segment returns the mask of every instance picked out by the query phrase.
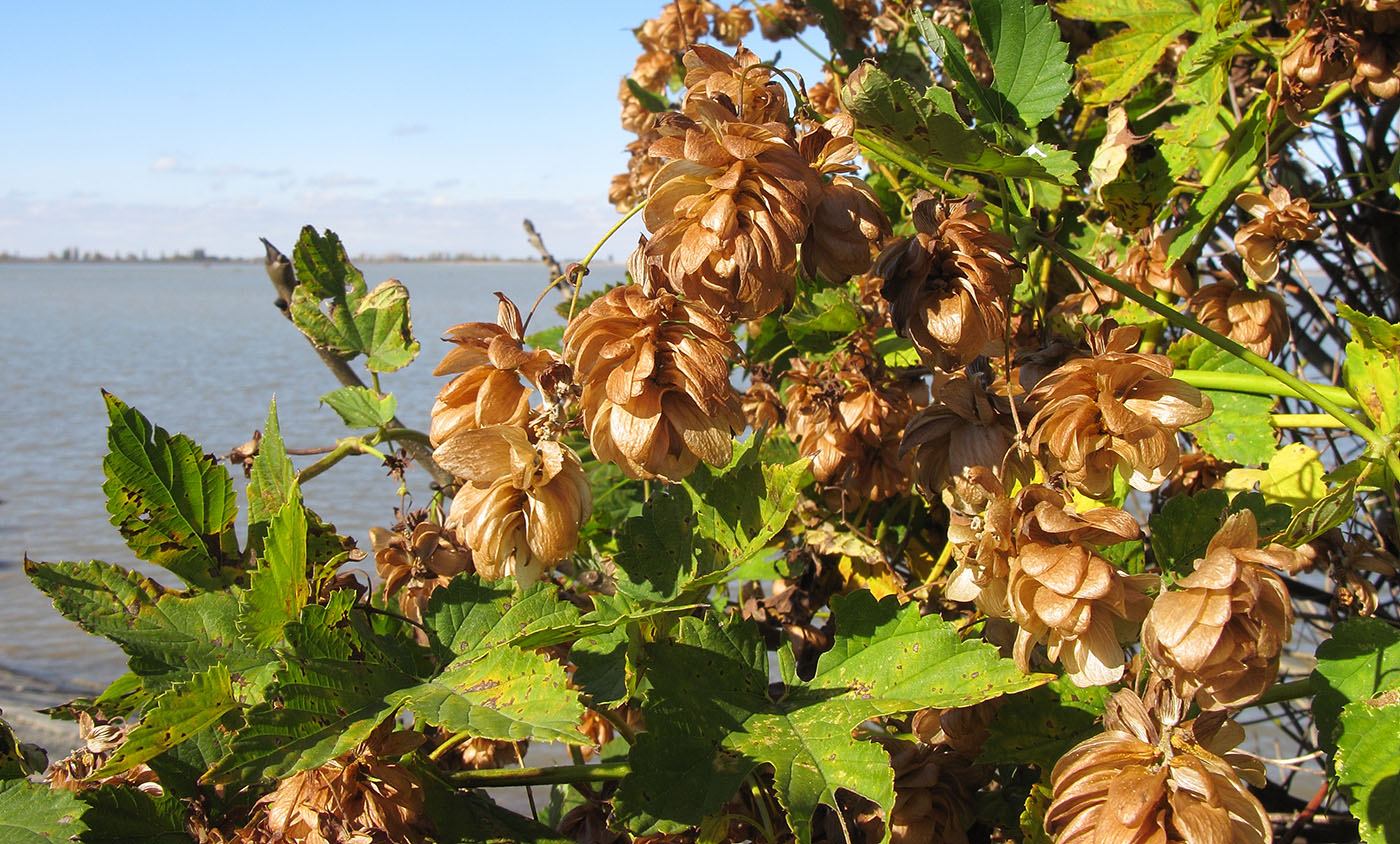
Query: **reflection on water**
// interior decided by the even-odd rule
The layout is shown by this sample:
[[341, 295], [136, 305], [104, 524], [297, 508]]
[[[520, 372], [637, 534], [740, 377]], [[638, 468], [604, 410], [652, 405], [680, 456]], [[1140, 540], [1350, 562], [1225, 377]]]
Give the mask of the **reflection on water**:
[[[223, 454], [248, 440], [265, 419], [269, 399], [276, 394], [284, 439], [293, 449], [328, 445], [347, 431], [317, 397], [339, 386], [302, 338], [272, 305], [275, 295], [259, 264], [0, 264], [0, 293], [8, 319], [0, 344], [4, 383], [0, 420], [11, 441], [0, 466], [0, 665], [56, 681], [101, 686], [124, 671], [124, 657], [111, 643], [84, 634], [55, 613], [45, 597], [29, 584], [20, 567], [23, 557], [45, 561], [98, 559], [138, 569], [170, 586], [177, 585], [172, 575], [136, 562], [108, 521], [102, 490], [106, 419], [100, 389], [108, 390], [167, 430], [186, 433], [210, 453]], [[382, 387], [397, 393], [400, 419], [423, 430], [439, 381], [430, 374], [443, 350], [436, 338], [455, 322], [496, 319], [495, 290], [502, 290], [526, 310], [549, 278], [539, 265], [458, 265], [404, 264], [362, 266], [370, 286], [394, 276], [410, 289], [415, 333], [424, 346], [420, 360], [402, 372], [382, 376]], [[369, 457], [351, 459], [307, 485], [307, 505], [366, 547], [369, 526], [391, 523], [398, 485]], [[541, 307], [531, 331], [558, 323], [552, 294]], [[603, 267], [589, 277], [599, 286], [621, 278], [622, 269]], [[409, 488], [426, 502], [427, 475], [411, 470]], [[244, 479], [239, 471], [234, 480], [241, 500]], [[299, 467], [316, 458], [299, 457]]]

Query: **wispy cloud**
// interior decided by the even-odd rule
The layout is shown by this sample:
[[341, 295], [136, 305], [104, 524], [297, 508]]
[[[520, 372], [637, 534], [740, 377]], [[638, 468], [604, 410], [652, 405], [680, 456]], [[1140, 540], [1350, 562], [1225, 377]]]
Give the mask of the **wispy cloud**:
[[392, 128], [392, 135], [402, 137], [423, 134], [429, 131], [428, 125], [418, 123], [412, 124], [401, 124]]
[[304, 180], [304, 184], [310, 187], [322, 189], [330, 189], [376, 185], [378, 180], [354, 174], [338, 173], [329, 173], [318, 176], [309, 177]]
[[183, 167], [179, 159], [173, 156], [160, 156], [150, 165], [150, 171], [159, 173], [187, 172], [186, 168]]

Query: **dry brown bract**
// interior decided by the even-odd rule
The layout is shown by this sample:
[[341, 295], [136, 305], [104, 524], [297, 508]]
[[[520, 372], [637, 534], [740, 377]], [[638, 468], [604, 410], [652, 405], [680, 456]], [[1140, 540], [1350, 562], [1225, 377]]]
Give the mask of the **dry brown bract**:
[[949, 371], [967, 365], [1004, 332], [1005, 304], [1021, 272], [1012, 256], [1010, 239], [990, 230], [990, 218], [980, 210], [981, 203], [968, 199], [950, 204], [922, 191], [916, 198], [912, 218], [917, 235], [888, 246], [877, 259], [872, 273], [883, 280], [882, 294], [891, 302], [894, 326], [901, 335], [909, 337], [924, 360], [930, 365]]
[[1077, 513], [1062, 494], [1034, 484], [1021, 492], [1016, 509], [1026, 515], [1018, 533], [1016, 555], [1011, 559], [1008, 588], [1011, 617], [1019, 627], [1014, 654], [1021, 669], [1030, 671], [1030, 649], [1036, 643], [1045, 642], [1050, 660], [1062, 662], [1071, 681], [1080, 686], [1107, 685], [1121, 678], [1124, 668], [1123, 643], [1134, 640], [1149, 605], [1145, 590], [1155, 577], [1128, 575], [1103, 558], [1098, 547], [1138, 538], [1141, 528], [1131, 516], [1119, 508], [1103, 507]]
[[637, 285], [615, 288], [593, 302], [568, 325], [564, 336], [565, 354], [574, 364], [578, 381], [584, 386], [581, 403], [586, 431], [597, 459], [615, 463], [630, 477], [678, 480], [689, 474], [700, 461], [723, 467], [732, 455], [733, 437], [746, 427], [737, 393], [729, 380], [730, 360], [739, 354], [726, 322], [700, 302], [685, 302], [665, 290], [649, 297]]
[[726, 318], [751, 319], [788, 306], [794, 298], [797, 244], [805, 237], [822, 190], [819, 176], [788, 141], [770, 127], [725, 121], [723, 108], [703, 99], [692, 104], [702, 117], [678, 135], [664, 137], [651, 146], [651, 155], [669, 159], [652, 180], [644, 221], [653, 238], [643, 248], [635, 280], [643, 281], [650, 293], [663, 288], [705, 304]]
[[1288, 241], [1316, 240], [1320, 235], [1320, 229], [1315, 225], [1307, 199], [1292, 198], [1285, 187], [1277, 185], [1266, 195], [1258, 193], [1243, 193], [1238, 198], [1239, 205], [1255, 218], [1241, 225], [1236, 231], [1234, 243], [1249, 278], [1259, 282], [1269, 282], [1278, 274], [1280, 254], [1283, 246]]
[[478, 573], [491, 580], [513, 575], [522, 586], [532, 584], [556, 563], [570, 555], [577, 543], [579, 529], [591, 514], [591, 489], [577, 457], [567, 447], [549, 439], [534, 444], [522, 427], [494, 426], [458, 434], [434, 451], [434, 459], [465, 482], [452, 502], [446, 523], [471, 550]]
[[1281, 650], [1290, 639], [1293, 614], [1287, 588], [1272, 568], [1292, 573], [1300, 563], [1295, 551], [1276, 544], [1260, 549], [1254, 513], [1247, 509], [1229, 516], [1208, 545], [1204, 558], [1196, 561], [1194, 572], [1160, 594], [1141, 631], [1144, 650], [1158, 666], [1169, 672], [1178, 694], [1187, 699], [1194, 694], [1203, 708], [1238, 707], [1256, 699], [1276, 681]]
[[447, 585], [452, 577], [472, 569], [472, 557], [470, 551], [458, 544], [450, 531], [429, 521], [420, 522], [409, 535], [376, 527], [370, 528], [370, 537], [375, 556], [376, 570], [382, 582], [386, 599], [397, 595], [401, 611], [411, 619], [418, 621], [430, 595], [438, 588]]
[[754, 24], [752, 14], [748, 9], [736, 3], [724, 11], [716, 11], [713, 16], [713, 23], [712, 32], [717, 40], [729, 47], [737, 47], [742, 39], [753, 30]]
[[712, 112], [698, 104], [703, 100], [724, 108], [728, 119], [751, 124], [786, 124], [790, 116], [790, 107], [782, 85], [751, 51], [739, 46], [734, 56], [707, 45], [695, 45], [682, 56], [685, 69], [684, 83], [688, 89], [682, 107], [684, 113], [696, 119]]
[[430, 440], [439, 446], [458, 432], [495, 425], [523, 425], [529, 417], [531, 388], [521, 381], [520, 375], [535, 383], [541, 370], [556, 358], [547, 350], [526, 351], [523, 345], [523, 328], [519, 311], [507, 297], [498, 292], [498, 323], [463, 323], [448, 329], [445, 338], [454, 344], [434, 371], [435, 375], [457, 374], [440, 392], [431, 412]]
[[380, 757], [401, 755], [422, 741], [421, 733], [386, 733], [383, 727], [353, 752], [319, 767], [298, 773], [281, 782], [276, 790], [259, 800], [250, 823], [239, 832], [239, 840], [252, 844], [360, 844], [367, 842], [390, 844], [416, 844], [425, 840], [424, 790], [407, 768]]
[[78, 791], [103, 785], [129, 785], [154, 796], [161, 796], [164, 792], [154, 771], [143, 763], [115, 775], [97, 778], [93, 777], [125, 742], [132, 727], [103, 721], [95, 721], [86, 711], [78, 714], [78, 727], [81, 744], [63, 759], [51, 764], [45, 772], [44, 779], [52, 788]]
[[1229, 752], [1241, 739], [1244, 731], [1232, 723], [1206, 717], [1163, 732], [1137, 697], [1125, 689], [1114, 695], [1104, 720], [1105, 732], [1074, 746], [1055, 766], [1051, 774], [1053, 799], [1045, 815], [1045, 830], [1060, 844], [1263, 844], [1272, 840], [1268, 814], [1245, 786]]
[[913, 478], [929, 495], [939, 495], [951, 510], [972, 516], [984, 509], [992, 495], [983, 482], [988, 470], [1004, 481], [1002, 466], [1014, 440], [1014, 432], [1010, 418], [997, 410], [997, 399], [979, 382], [960, 373], [935, 379], [932, 403], [910, 421], [903, 435], [899, 453], [913, 455]]
[[1282, 349], [1290, 334], [1290, 323], [1283, 298], [1271, 290], [1240, 288], [1230, 279], [1201, 287], [1189, 300], [1188, 307], [1205, 326], [1224, 335], [1263, 356], [1270, 356]]
[[687, 48], [709, 31], [708, 13], [714, 4], [692, 0], [668, 0], [656, 18], [646, 21], [634, 32], [638, 41], [648, 52], [678, 52]]
[[801, 262], [806, 276], [819, 278], [830, 284], [839, 284], [868, 270], [890, 231], [890, 225], [871, 188], [862, 180], [851, 175], [857, 168], [851, 163], [858, 154], [859, 148], [853, 137], [855, 121], [848, 115], [838, 115], [799, 139], [798, 150], [819, 174], [832, 177], [823, 186], [813, 215], [811, 229], [801, 244]]
[[1089, 339], [1094, 355], [1068, 361], [1043, 379], [1027, 399], [1041, 408], [1029, 425], [1032, 449], [1047, 451], [1049, 468], [1063, 473], [1066, 480], [1091, 497], [1101, 498], [1112, 491], [1115, 471], [1127, 479], [1135, 489], [1153, 491], [1175, 470], [1179, 459], [1178, 429], [1208, 417], [1213, 409], [1209, 398], [1193, 387], [1170, 377], [1174, 366], [1166, 356], [1133, 353], [1141, 333], [1134, 327], [1115, 327], [1111, 322]]

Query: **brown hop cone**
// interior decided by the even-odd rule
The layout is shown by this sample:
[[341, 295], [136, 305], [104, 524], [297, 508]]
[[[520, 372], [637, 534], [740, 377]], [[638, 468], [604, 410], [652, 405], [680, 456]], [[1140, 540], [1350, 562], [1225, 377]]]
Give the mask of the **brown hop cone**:
[[913, 480], [930, 495], [939, 495], [951, 510], [970, 516], [984, 510], [993, 494], [984, 484], [988, 470], [1002, 480], [1002, 464], [1011, 448], [1015, 435], [1011, 420], [998, 410], [997, 397], [991, 395], [981, 383], [960, 373], [935, 377], [932, 403], [911, 419], [903, 434], [899, 453], [913, 455]]
[[1169, 673], [1178, 694], [1187, 699], [1194, 695], [1203, 708], [1240, 707], [1257, 698], [1276, 681], [1281, 650], [1290, 638], [1293, 613], [1287, 588], [1272, 568], [1292, 573], [1301, 563], [1293, 550], [1274, 544], [1260, 550], [1254, 513], [1248, 509], [1229, 515], [1190, 574], [1160, 594], [1141, 631], [1144, 650], [1159, 668]]
[[1357, 50], [1351, 84], [1354, 89], [1372, 101], [1387, 99], [1400, 94], [1400, 75], [1396, 75], [1400, 66], [1400, 42], [1390, 33], [1381, 34], [1364, 28], [1359, 30]]
[[661, 159], [650, 155], [649, 150], [652, 144], [662, 136], [654, 128], [626, 146], [630, 155], [627, 172], [613, 177], [609, 190], [608, 199], [619, 213], [625, 213], [646, 198], [647, 192], [651, 182], [664, 163]]
[[1164, 356], [1133, 353], [1141, 333], [1136, 327], [1119, 327], [1110, 322], [1090, 338], [1093, 356], [1070, 360], [1040, 381], [1027, 400], [1041, 407], [1029, 425], [1031, 447], [1047, 453], [1048, 466], [1087, 495], [1100, 498], [1112, 492], [1114, 472], [1124, 476], [1135, 489], [1154, 491], [1176, 468], [1179, 457], [1177, 434], [1180, 428], [1206, 418], [1214, 409], [1209, 399], [1196, 388], [1171, 378], [1173, 363]]
[[570, 555], [577, 543], [579, 529], [591, 514], [591, 489], [577, 457], [566, 447], [551, 439], [533, 443], [524, 429], [507, 425], [460, 432], [433, 452], [438, 463], [465, 481], [453, 501], [445, 523], [471, 550], [478, 573], [490, 581], [512, 575], [524, 586], [534, 582], [556, 563]]
[[458, 544], [452, 532], [430, 521], [423, 521], [406, 534], [377, 527], [369, 529], [378, 576], [383, 581], [386, 600], [397, 595], [400, 608], [404, 615], [418, 622], [430, 596], [436, 589], [448, 584], [453, 577], [474, 568], [470, 550]]
[[715, 38], [724, 45], [733, 48], [738, 47], [742, 39], [753, 30], [754, 24], [752, 13], [743, 6], [737, 4], [730, 6], [728, 10], [714, 12], [712, 31]]
[[1234, 240], [1236, 249], [1250, 279], [1260, 282], [1269, 282], [1278, 274], [1280, 254], [1285, 241], [1317, 240], [1321, 232], [1315, 224], [1307, 200], [1302, 198], [1292, 198], [1286, 188], [1276, 184], [1267, 195], [1256, 193], [1245, 193], [1238, 196], [1237, 203], [1255, 218], [1237, 228]]
[[908, 489], [908, 461], [900, 457], [898, 445], [902, 430], [916, 408], [910, 394], [883, 369], [868, 346], [841, 351], [817, 365], [797, 358], [786, 375], [787, 431], [797, 440], [799, 454], [812, 459], [811, 469], [818, 482], [868, 493], [869, 500], [882, 500]]
[[691, 118], [702, 119], [709, 111], [696, 105], [703, 100], [722, 106], [728, 119], [753, 124], [786, 124], [790, 116], [790, 109], [784, 88], [769, 69], [761, 65], [759, 58], [746, 48], [739, 47], [733, 56], [711, 46], [698, 44], [687, 50], [683, 57], [687, 90], [681, 110]]
[[782, 426], [785, 413], [785, 408], [781, 398], [771, 381], [771, 369], [767, 364], [754, 364], [750, 374], [750, 385], [742, 397], [742, 409], [749, 426], [755, 429]]
[[738, 395], [729, 380], [730, 361], [739, 354], [726, 322], [701, 302], [685, 302], [665, 290], [649, 296], [636, 284], [613, 289], [593, 302], [567, 326], [564, 336], [565, 356], [574, 362], [577, 381], [583, 385], [581, 404], [586, 429], [596, 457], [618, 465], [630, 477], [681, 480], [701, 461], [723, 467], [732, 455], [733, 437], [746, 427]]
[[1232, 280], [1222, 280], [1199, 289], [1189, 300], [1188, 307], [1201, 323], [1263, 356], [1270, 356], [1282, 349], [1292, 330], [1283, 298], [1271, 290], [1239, 288]]
[[956, 601], [974, 602], [986, 615], [997, 618], [1009, 618], [1011, 614], [1007, 593], [1010, 574], [1010, 561], [1016, 550], [1015, 540], [1020, 517], [1017, 498], [1006, 493], [1002, 484], [990, 467], [973, 468], [970, 480], [989, 491], [986, 503], [980, 512], [970, 517], [952, 510], [948, 532], [948, 541], [953, 544], [953, 556], [958, 560], [958, 567], [945, 585], [943, 593], [946, 598]]
[[821, 117], [830, 118], [843, 111], [844, 107], [840, 98], [840, 82], [828, 69], [822, 81], [814, 84], [808, 89], [807, 94], [809, 104]]
[[1140, 234], [1139, 240], [1128, 247], [1122, 261], [1110, 269], [1111, 273], [1121, 280], [1146, 293], [1162, 292], [1180, 298], [1187, 298], [1197, 289], [1197, 283], [1183, 261], [1168, 267], [1167, 255], [1171, 240], [1154, 227], [1144, 243]]
[[860, 150], [853, 137], [854, 120], [845, 114], [830, 118], [826, 123], [804, 135], [799, 141], [798, 150], [819, 174], [832, 177], [823, 186], [813, 217], [811, 228], [801, 245], [801, 261], [806, 274], [832, 284], [839, 284], [868, 270], [881, 245], [890, 232], [890, 225], [871, 188], [863, 181], [850, 175], [856, 168], [851, 163]]
[[758, 20], [762, 37], [770, 41], [780, 41], [800, 34], [809, 24], [816, 25], [821, 21], [818, 13], [801, 0], [775, 0], [759, 7]]
[[1073, 747], [1055, 766], [1051, 775], [1052, 801], [1045, 815], [1045, 828], [1058, 844], [1098, 844], [1105, 841], [1138, 844], [1263, 844], [1272, 840], [1268, 814], [1246, 787], [1226, 751], [1244, 736], [1236, 725], [1203, 718], [1163, 732], [1134, 693], [1123, 689], [1112, 697], [1104, 721], [1105, 731]]
[[79, 744], [66, 758], [50, 764], [42, 779], [52, 788], [73, 791], [79, 791], [104, 785], [130, 785], [157, 798], [165, 792], [154, 771], [143, 763], [115, 775], [93, 779], [94, 774], [103, 767], [126, 741], [132, 727], [95, 719], [85, 711], [78, 714]]
[[1267, 91], [1274, 98], [1270, 106], [1270, 115], [1281, 105], [1289, 119], [1297, 125], [1305, 125], [1310, 119], [1309, 112], [1321, 105], [1327, 90], [1335, 82], [1352, 75], [1358, 47], [1357, 33], [1340, 8], [1317, 9], [1312, 3], [1296, 3], [1290, 9], [1288, 25], [1294, 47], [1280, 62], [1280, 71], [1271, 74], [1266, 84]]
[[248, 824], [239, 832], [239, 841], [257, 844], [292, 842], [299, 844], [351, 844], [355, 842], [384, 842], [388, 844], [415, 844], [425, 841], [428, 829], [424, 811], [424, 789], [408, 769], [385, 758], [409, 752], [422, 742], [422, 734], [407, 732], [389, 733], [390, 721], [353, 752], [314, 769], [303, 771], [283, 780], [276, 789], [258, 801]]
[[664, 92], [673, 75], [676, 71], [676, 59], [672, 53], [659, 51], [650, 51], [641, 53], [634, 64], [634, 68], [630, 76], [646, 89], [658, 93]]
[[656, 114], [647, 109], [635, 95], [628, 84], [628, 80], [624, 78], [619, 83], [618, 99], [621, 104], [620, 124], [624, 129], [640, 136], [654, 128], [657, 122]]
[[947, 749], [909, 741], [888, 740], [881, 742], [889, 753], [894, 776], [895, 800], [889, 822], [890, 844], [922, 844], [927, 841], [945, 844], [966, 844], [968, 839], [966, 831], [975, 816], [973, 795], [977, 786], [986, 777], [978, 777], [967, 759]]
[[665, 4], [657, 17], [646, 21], [634, 33], [639, 43], [649, 52], [679, 52], [687, 48], [709, 31], [708, 7], [712, 4], [690, 0], [671, 0]]
[[1017, 509], [1026, 514], [1018, 535], [1016, 553], [1011, 561], [1008, 588], [1011, 617], [1019, 627], [1014, 652], [1021, 669], [1030, 671], [1030, 651], [1035, 643], [1045, 642], [1050, 660], [1062, 662], [1071, 681], [1080, 686], [1107, 685], [1121, 678], [1125, 663], [1122, 643], [1134, 640], [1149, 605], [1144, 589], [1156, 579], [1150, 576], [1130, 576], [1105, 560], [1098, 547], [1138, 538], [1139, 524], [1125, 511], [1108, 506], [1077, 513], [1064, 495], [1034, 484], [1021, 491]]
[[435, 375], [456, 375], [439, 393], [431, 412], [430, 440], [435, 446], [444, 443], [458, 432], [495, 425], [523, 425], [529, 416], [531, 388], [521, 381], [521, 375], [535, 383], [541, 370], [556, 359], [549, 350], [526, 351], [523, 345], [523, 327], [519, 311], [509, 298], [498, 292], [498, 323], [462, 323], [447, 330], [445, 339], [454, 344], [434, 371]]
[[726, 318], [753, 319], [789, 305], [794, 297], [797, 244], [805, 237], [822, 190], [820, 177], [784, 137], [765, 127], [747, 123], [722, 122], [714, 115], [724, 109], [702, 98], [691, 106], [707, 115], [682, 134], [660, 138], [651, 148], [650, 154], [669, 159], [652, 180], [644, 223], [653, 236], [643, 249], [642, 274], [632, 276], [652, 291], [664, 288], [689, 299], [701, 301]]
[[891, 304], [894, 328], [912, 341], [922, 358], [931, 366], [947, 370], [960, 369], [981, 354], [989, 342], [1003, 336], [1006, 303], [1021, 272], [1011, 254], [1011, 239], [990, 230], [990, 220], [977, 201], [967, 199], [951, 204], [922, 191], [916, 196], [912, 218], [917, 234], [886, 247], [876, 260], [872, 274], [883, 279], [882, 293]]

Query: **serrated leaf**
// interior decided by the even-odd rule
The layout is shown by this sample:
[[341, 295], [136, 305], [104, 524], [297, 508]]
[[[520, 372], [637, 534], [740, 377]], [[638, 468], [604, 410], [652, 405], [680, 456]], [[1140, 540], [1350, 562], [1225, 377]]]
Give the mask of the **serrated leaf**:
[[396, 398], [393, 394], [381, 395], [367, 387], [359, 386], [348, 386], [336, 390], [319, 397], [322, 403], [332, 408], [347, 426], [353, 428], [378, 428], [389, 424], [396, 412], [397, 406]]
[[1103, 23], [1122, 22], [1124, 29], [1095, 43], [1089, 51], [1078, 59], [1078, 66], [1088, 81], [1081, 96], [1086, 105], [1097, 105], [1123, 99], [1152, 72], [1157, 62], [1172, 43], [1186, 31], [1200, 32], [1213, 27], [1214, 7], [1209, 5], [1209, 19], [1189, 0], [1066, 0], [1055, 7], [1061, 16]]
[[0, 781], [0, 839], [9, 844], [53, 844], [72, 840], [89, 830], [82, 818], [86, 806], [79, 801], [75, 792], [62, 789], [52, 789], [44, 784], [34, 784], [24, 780]]
[[935, 616], [922, 617], [914, 604], [901, 608], [893, 597], [879, 603], [866, 591], [831, 599], [837, 630], [833, 648], [821, 656], [812, 682], [789, 687], [777, 701], [768, 695], [768, 659], [758, 627], [736, 615], [722, 621], [684, 618], [679, 639], [648, 645], [648, 676], [653, 688], [644, 706], [650, 729], [638, 737], [631, 754], [632, 772], [623, 780], [613, 806], [632, 830], [697, 824], [731, 797], [745, 776], [762, 764], [773, 768], [775, 794], [788, 813], [799, 843], [811, 841], [811, 816], [819, 804], [833, 805], [840, 787], [874, 801], [888, 816], [894, 800], [893, 775], [887, 754], [876, 744], [854, 740], [850, 732], [864, 720], [927, 706], [966, 706], [995, 696], [1036, 687], [1051, 678], [1044, 675], [1026, 676], [984, 642], [960, 642], [953, 626]]
[[1188, 254], [1195, 254], [1199, 244], [1213, 229], [1220, 213], [1246, 187], [1257, 172], [1265, 151], [1265, 141], [1268, 137], [1267, 99], [1255, 101], [1231, 134], [1229, 141], [1219, 153], [1227, 157], [1228, 165], [1214, 180], [1187, 208], [1180, 226], [1175, 230], [1167, 255], [1168, 264], [1174, 264]]
[[1363, 314], [1339, 302], [1338, 313], [1351, 325], [1352, 339], [1347, 345], [1343, 371], [1346, 388], [1358, 401], [1367, 415], [1384, 435], [1400, 429], [1400, 326], [1393, 325], [1378, 317]]
[[1332, 632], [1332, 637], [1319, 645], [1316, 652], [1317, 662], [1312, 677], [1316, 690], [1312, 711], [1321, 746], [1331, 753], [1336, 751], [1340, 717], [1345, 706], [1350, 703], [1369, 700], [1382, 693], [1400, 688], [1400, 631], [1383, 621], [1370, 618], [1350, 618], [1338, 622]]
[[473, 735], [495, 740], [535, 739], [585, 745], [592, 742], [576, 728], [585, 713], [575, 690], [570, 689], [563, 665], [538, 653], [511, 647], [495, 647], [471, 652], [447, 667], [440, 675], [424, 683], [395, 692], [386, 698], [391, 705], [409, 708], [423, 723], [439, 726], [451, 732], [470, 731]]
[[41, 775], [47, 766], [47, 756], [44, 750], [32, 744], [21, 742], [9, 723], [0, 716], [0, 781], [26, 778], [32, 775]]
[[639, 601], [665, 603], [676, 599], [687, 585], [693, 582], [697, 575], [696, 552], [693, 533], [696, 518], [691, 497], [681, 490], [668, 487], [654, 492], [638, 516], [628, 519], [617, 533], [617, 552], [612, 559], [618, 571], [617, 591]]
[[1105, 687], [1078, 688], [1065, 677], [1059, 677], [1048, 684], [1021, 694], [1009, 696], [998, 710], [995, 720], [989, 725], [989, 735], [980, 752], [978, 763], [995, 764], [1036, 764], [1048, 773], [1066, 752], [1081, 741], [1100, 731], [1096, 721], [1104, 714], [1108, 691]]
[[434, 591], [423, 614], [423, 621], [436, 650], [453, 657], [478, 649], [510, 644], [527, 635], [576, 623], [581, 615], [577, 607], [559, 596], [557, 587], [544, 581], [533, 585], [517, 596], [510, 580], [484, 581], [473, 575], [460, 575], [444, 588]]
[[[911, 11], [917, 29], [939, 59], [945, 73], [955, 83], [958, 93], [962, 95], [975, 115], [994, 123], [1004, 122], [1006, 116], [1012, 109], [999, 91], [984, 88], [974, 74], [967, 60], [962, 43], [955, 33], [947, 27], [932, 23], [917, 6]], [[950, 98], [942, 112], [949, 114], [956, 114]], [[942, 103], [945, 93], [934, 94]]]
[[228, 669], [223, 664], [214, 664], [160, 695], [144, 713], [140, 722], [128, 734], [126, 740], [92, 777], [99, 778], [114, 776], [150, 760], [221, 720], [226, 713], [238, 707]]
[[164, 429], [152, 425], [142, 414], [104, 391], [109, 420], [108, 452], [103, 462], [108, 513], [128, 546], [138, 558], [166, 568], [192, 586], [211, 589], [223, 588], [238, 578], [240, 563], [234, 526], [237, 508], [229, 473], [185, 435], [170, 436]]
[[1232, 499], [1222, 490], [1210, 489], [1191, 496], [1179, 495], [1167, 501], [1149, 520], [1152, 547], [1155, 561], [1160, 568], [1175, 576], [1189, 575], [1195, 568], [1195, 562], [1203, 557], [1208, 546], [1227, 516], [1246, 508], [1253, 510], [1260, 537], [1266, 537], [1284, 530], [1289, 523], [1291, 512], [1284, 504], [1270, 504], [1259, 493], [1240, 493]]
[[290, 310], [293, 322], [316, 346], [347, 360], [361, 354], [367, 355], [367, 368], [376, 372], [395, 371], [413, 360], [420, 345], [412, 336], [407, 289], [395, 279], [387, 280], [367, 293], [363, 275], [349, 260], [338, 236], [328, 230], [323, 236], [309, 226], [303, 228], [293, 255], [298, 284], [293, 293]]
[[110, 785], [87, 789], [78, 793], [79, 799], [89, 807], [83, 819], [89, 823], [89, 829], [78, 839], [85, 844], [187, 844], [191, 840], [185, 826], [187, 810], [180, 798], [169, 794], [153, 796], [136, 788]]
[[783, 315], [782, 320], [789, 336], [795, 343], [811, 335], [832, 334], [844, 336], [860, 325], [863, 320], [857, 305], [845, 287], [825, 287], [814, 291], [809, 295], [801, 297], [787, 314]]
[[1357, 701], [1347, 705], [1341, 714], [1341, 728], [1335, 760], [1336, 780], [1350, 796], [1349, 810], [1360, 823], [1361, 840], [1369, 844], [1391, 844], [1400, 838], [1400, 753], [1395, 752], [1400, 734], [1400, 693], [1390, 692], [1373, 700]]
[[1346, 522], [1356, 510], [1359, 493], [1370, 485], [1370, 479], [1381, 475], [1384, 470], [1378, 460], [1364, 455], [1328, 474], [1327, 479], [1337, 481], [1320, 498], [1297, 511], [1292, 522], [1280, 541], [1293, 547], [1309, 541]]
[[566, 326], [558, 325], [529, 335], [525, 339], [525, 343], [533, 349], [548, 349], [562, 354], [562, 337]]
[[[1068, 150], [1059, 150], [1048, 144], [1037, 144], [1018, 155], [991, 144], [975, 131], [966, 127], [954, 113], [940, 111], [932, 99], [917, 93], [908, 83], [890, 78], [873, 65], [865, 64], [852, 74], [843, 93], [843, 102], [862, 128], [879, 135], [900, 148], [906, 156], [933, 169], [944, 168], [1016, 178], [1039, 179], [1062, 185], [1072, 185], [1078, 168]], [[876, 153], [865, 149], [866, 154], [879, 158]]]
[[443, 786], [431, 776], [422, 776], [425, 786], [425, 816], [434, 819], [435, 834], [433, 840], [439, 844], [573, 844], [573, 840], [540, 823], [496, 805], [484, 792], [476, 790], [456, 790]]
[[1268, 500], [1285, 504], [1296, 510], [1309, 506], [1326, 494], [1325, 469], [1316, 450], [1302, 443], [1290, 443], [1277, 451], [1267, 461], [1264, 469], [1239, 468], [1230, 470], [1222, 480], [1220, 488], [1230, 492], [1250, 490], [1256, 487]]
[[265, 649], [280, 641], [285, 624], [297, 618], [309, 599], [311, 586], [308, 576], [308, 526], [299, 488], [294, 484], [283, 506], [269, 523], [260, 562], [250, 576], [249, 588], [242, 596], [242, 610], [238, 622], [239, 628], [252, 646]]
[[1051, 18], [1048, 6], [1036, 4], [1028, 0], [973, 0], [971, 6], [975, 27], [991, 59], [994, 75], [992, 86], [1013, 109], [1013, 114], [1003, 115], [1003, 122], [1014, 115], [1026, 127], [1033, 128], [1042, 120], [1052, 115], [1070, 92], [1069, 83], [1071, 68], [1067, 62], [1068, 46], [1061, 40], [1059, 27]]
[[[1273, 397], [1223, 391], [1203, 391], [1211, 400], [1215, 409], [1209, 417], [1184, 429], [1195, 437], [1198, 445], [1206, 452], [1219, 459], [1248, 466], [1257, 466], [1269, 460], [1277, 448], [1277, 432], [1269, 422], [1269, 415], [1277, 400]], [[1191, 356], [1191, 368], [1196, 370], [1259, 374], [1257, 368], [1224, 350], [1204, 345]]]
[[631, 77], [626, 77], [625, 81], [630, 92], [642, 106], [652, 113], [662, 113], [670, 110], [670, 103], [662, 96], [645, 88]]
[[202, 667], [221, 662], [230, 671], [238, 699], [244, 703], [258, 700], [268, 680], [275, 654], [250, 647], [236, 631], [237, 601], [231, 593], [171, 594], [146, 577], [97, 560], [87, 563], [37, 563], [25, 560], [25, 572], [35, 586], [52, 599], [57, 610], [89, 633], [109, 638], [130, 656], [130, 669], [142, 677], [146, 691], [158, 692], [189, 678]]
[[279, 511], [288, 499], [295, 481], [295, 470], [286, 453], [285, 445], [281, 436], [275, 397], [270, 403], [262, 438], [259, 443], [258, 453], [254, 458], [246, 493], [247, 494], [250, 526], [267, 522]]

